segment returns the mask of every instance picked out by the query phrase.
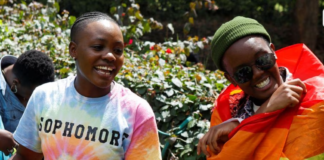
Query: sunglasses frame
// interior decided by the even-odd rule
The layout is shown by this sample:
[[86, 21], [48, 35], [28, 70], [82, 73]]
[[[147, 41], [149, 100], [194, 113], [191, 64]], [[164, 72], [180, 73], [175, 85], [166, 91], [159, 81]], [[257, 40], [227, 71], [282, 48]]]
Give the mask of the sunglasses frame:
[[255, 66], [260, 70], [264, 70], [262, 71], [268, 70], [273, 67], [276, 63], [277, 57], [275, 53], [273, 52], [269, 53], [265, 53], [267, 54], [261, 56], [257, 58], [258, 59], [254, 61], [256, 61], [261, 57], [265, 56], [266, 55], [272, 55], [274, 58], [274, 63], [271, 65], [272, 66], [265, 69], [262, 68], [262, 66], [260, 66], [254, 62], [254, 63], [250, 65], [246, 65], [239, 68], [238, 70], [244, 67], [250, 67], [252, 73], [251, 74], [252, 76], [248, 77], [247, 80], [239, 80], [239, 78], [237, 78], [237, 71], [233, 74], [235, 75], [230, 75], [227, 71], [227, 74], [233, 78], [236, 82], [242, 84], [247, 82], [251, 80], [253, 76], [254, 73], [253, 72], [253, 68], [251, 67]]

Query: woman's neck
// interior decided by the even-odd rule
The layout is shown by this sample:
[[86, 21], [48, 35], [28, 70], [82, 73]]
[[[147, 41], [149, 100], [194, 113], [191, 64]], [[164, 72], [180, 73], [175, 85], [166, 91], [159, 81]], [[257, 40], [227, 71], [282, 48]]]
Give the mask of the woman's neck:
[[262, 100], [256, 99], [252, 97], [250, 98], [253, 103], [258, 106], [260, 106], [267, 100]]
[[12, 70], [14, 65], [9, 65], [11, 66], [8, 66], [2, 70], [2, 73], [8, 85], [11, 86], [13, 81], [14, 77]]
[[93, 98], [101, 97], [110, 93], [112, 90], [115, 84], [113, 80], [108, 88], [101, 88], [97, 87], [92, 84], [88, 85], [81, 85], [82, 83], [81, 81], [85, 80], [77, 76], [74, 81], [74, 86], [77, 92], [82, 95], [86, 97]]

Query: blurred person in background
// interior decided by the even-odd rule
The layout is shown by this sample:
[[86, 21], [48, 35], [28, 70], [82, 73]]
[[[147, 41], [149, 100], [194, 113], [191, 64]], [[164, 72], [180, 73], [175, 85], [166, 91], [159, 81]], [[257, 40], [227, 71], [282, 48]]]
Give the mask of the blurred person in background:
[[0, 68], [2, 72], [0, 75], [0, 131], [0, 152], [0, 160], [8, 158], [8, 157], [4, 155], [8, 155], [13, 152], [13, 148], [17, 147], [17, 143], [14, 141], [12, 133], [15, 131], [21, 117], [24, 111], [30, 96], [35, 88], [40, 85], [45, 83], [54, 81], [54, 66], [52, 61], [50, 57], [40, 51], [35, 50], [31, 50], [23, 53], [17, 59], [15, 56], [9, 55], [3, 56], [0, 61]]

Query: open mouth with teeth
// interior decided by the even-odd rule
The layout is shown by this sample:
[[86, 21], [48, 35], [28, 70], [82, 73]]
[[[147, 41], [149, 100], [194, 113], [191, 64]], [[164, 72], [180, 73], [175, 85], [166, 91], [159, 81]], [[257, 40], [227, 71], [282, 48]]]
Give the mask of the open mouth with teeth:
[[95, 70], [99, 72], [99, 73], [107, 76], [111, 74], [113, 70], [113, 68], [106, 66], [95, 66]]
[[257, 84], [256, 83], [256, 88], [260, 88], [259, 89], [263, 88], [269, 84], [270, 83], [270, 79], [268, 76], [268, 78], [261, 82]]

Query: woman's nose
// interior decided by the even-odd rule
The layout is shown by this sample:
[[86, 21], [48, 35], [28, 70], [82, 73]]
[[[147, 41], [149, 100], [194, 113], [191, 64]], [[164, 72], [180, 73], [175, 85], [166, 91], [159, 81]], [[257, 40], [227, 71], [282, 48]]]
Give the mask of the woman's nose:
[[116, 59], [116, 58], [114, 54], [110, 52], [109, 52], [103, 56], [103, 58], [109, 61], [115, 61]]
[[254, 65], [252, 66], [253, 72], [253, 79], [257, 79], [261, 77], [264, 72], [263, 70]]

